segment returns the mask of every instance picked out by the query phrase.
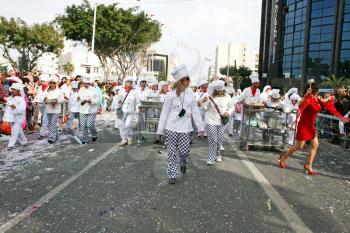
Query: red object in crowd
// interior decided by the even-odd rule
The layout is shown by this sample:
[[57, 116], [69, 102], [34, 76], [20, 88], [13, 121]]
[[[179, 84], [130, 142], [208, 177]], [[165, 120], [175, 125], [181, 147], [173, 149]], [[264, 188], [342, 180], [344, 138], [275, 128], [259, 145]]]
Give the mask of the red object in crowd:
[[305, 99], [299, 106], [299, 111], [300, 119], [298, 123], [297, 129], [296, 140], [301, 141], [306, 141], [314, 139], [316, 135], [315, 123], [318, 113], [322, 110], [322, 106], [330, 113], [344, 120], [344, 119], [349, 120], [343, 117], [335, 108], [333, 98], [329, 101], [325, 102], [313, 96], [309, 95]]
[[11, 135], [11, 127], [9, 122], [8, 122], [2, 121], [4, 122], [1, 122], [0, 126], [0, 130], [3, 134], [7, 135]]

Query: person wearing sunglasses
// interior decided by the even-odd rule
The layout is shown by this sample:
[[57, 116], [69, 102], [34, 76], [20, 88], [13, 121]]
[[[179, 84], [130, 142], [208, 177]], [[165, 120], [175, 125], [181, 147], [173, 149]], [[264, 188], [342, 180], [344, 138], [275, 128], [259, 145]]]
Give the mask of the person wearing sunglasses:
[[51, 144], [56, 142], [59, 138], [58, 127], [58, 123], [61, 112], [61, 104], [64, 100], [63, 94], [62, 93], [57, 84], [58, 80], [56, 76], [55, 75], [51, 75], [49, 79], [49, 86], [47, 90], [45, 91], [44, 95], [45, 111], [47, 115], [49, 133], [48, 142]]
[[180, 170], [182, 174], [186, 173], [187, 160], [190, 150], [190, 132], [193, 131], [192, 122], [192, 117], [197, 127], [199, 134], [202, 135], [204, 130], [203, 124], [199, 109], [194, 95], [192, 91], [189, 87], [190, 81], [189, 75], [185, 65], [180, 65], [173, 70], [172, 75], [175, 80], [172, 91], [167, 95], [160, 116], [157, 134], [162, 135], [166, 135], [166, 137], [168, 148], [168, 157], [167, 172], [169, 179], [169, 184], [175, 184], [178, 175], [177, 166], [177, 153], [179, 153], [180, 159]]

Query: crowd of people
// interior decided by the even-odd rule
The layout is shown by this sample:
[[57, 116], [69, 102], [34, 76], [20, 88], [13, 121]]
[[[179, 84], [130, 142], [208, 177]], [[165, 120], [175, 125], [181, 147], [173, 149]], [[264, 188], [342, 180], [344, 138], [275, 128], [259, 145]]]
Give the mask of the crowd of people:
[[[299, 111], [297, 115], [288, 119], [288, 127], [299, 121], [295, 144], [279, 157], [279, 167], [285, 168], [288, 157], [304, 146], [305, 142], [310, 141], [312, 145], [308, 160], [304, 167], [308, 174], [315, 175], [312, 165], [318, 146], [318, 141], [315, 126], [315, 122], [318, 112], [324, 109], [340, 118], [339, 128], [341, 133], [345, 135], [344, 124], [348, 124], [348, 118], [350, 111], [350, 96], [345, 88], [339, 88], [333, 93], [329, 93], [325, 96], [320, 97], [318, 87], [313, 80], [309, 80], [309, 86], [303, 97], [299, 95], [301, 91], [296, 88], [292, 88], [282, 96], [279, 89], [273, 89], [270, 85], [266, 85], [261, 92], [259, 79], [257, 75], [250, 76], [252, 85], [242, 90], [234, 90], [232, 78], [223, 76], [217, 77], [211, 80], [201, 80], [197, 82], [190, 79], [186, 66], [181, 65], [172, 70], [173, 82], [159, 81], [154, 77], [142, 76], [138, 78], [131, 76], [124, 78], [123, 83], [114, 82], [102, 83], [89, 77], [62, 77], [58, 75], [43, 74], [36, 76], [30, 73], [23, 75], [11, 70], [1, 78], [0, 91], [0, 100], [3, 106], [1, 130], [6, 132], [6, 124], [10, 128], [11, 134], [7, 149], [13, 150], [17, 142], [23, 146], [27, 145], [26, 132], [37, 132], [38, 138], [47, 138], [49, 143], [56, 143], [59, 138], [59, 130], [63, 129], [67, 133], [73, 135], [78, 143], [86, 144], [97, 140], [96, 122], [96, 115], [104, 111], [109, 110], [116, 114], [114, 127], [119, 130], [121, 139], [120, 146], [133, 145], [133, 136], [137, 127], [145, 128], [145, 114], [152, 114], [159, 119], [157, 134], [166, 141], [168, 149], [168, 165], [167, 172], [170, 184], [175, 184], [178, 173], [177, 168], [178, 164], [177, 153], [180, 158], [180, 172], [186, 173], [187, 158], [195, 137], [208, 139], [208, 157], [207, 162], [209, 166], [222, 161], [221, 154], [225, 133], [231, 136], [244, 130], [243, 116], [245, 107], [252, 104], [261, 104], [267, 107], [279, 109], [287, 108]], [[151, 98], [163, 102], [162, 112], [144, 112], [140, 106], [142, 101], [146, 101]], [[79, 127], [74, 127], [74, 121], [79, 122]]]

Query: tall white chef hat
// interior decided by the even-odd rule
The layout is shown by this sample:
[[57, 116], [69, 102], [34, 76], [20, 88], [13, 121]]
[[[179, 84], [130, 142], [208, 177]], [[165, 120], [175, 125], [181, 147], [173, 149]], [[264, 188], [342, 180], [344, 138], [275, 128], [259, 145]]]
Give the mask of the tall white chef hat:
[[181, 64], [183, 65], [180, 65], [174, 68], [174, 69], [171, 74], [176, 81], [178, 81], [186, 77], [189, 77], [189, 74], [185, 65]]
[[78, 89], [79, 87], [79, 82], [77, 81], [72, 81], [71, 83], [71, 87], [74, 89]]
[[295, 100], [299, 102], [301, 99], [301, 98], [297, 93], [293, 93], [290, 97], [290, 100]]
[[204, 79], [203, 79], [199, 81], [198, 85], [199, 87], [205, 84], [208, 84], [208, 80]]
[[280, 90], [278, 89], [273, 89], [271, 92], [271, 98], [275, 99], [279, 99], [281, 97], [280, 92]]
[[136, 85], [136, 80], [138, 80], [134, 77], [132, 76], [128, 76], [124, 78], [123, 83], [125, 86], [125, 83], [131, 81], [132, 83], [132, 87], [135, 87]]
[[252, 83], [260, 82], [259, 77], [257, 74], [253, 74], [248, 78], [250, 78]]
[[142, 81], [146, 81], [147, 83], [148, 79], [144, 74], [143, 76], [139, 77], [137, 83], [138, 87]]
[[267, 85], [263, 88], [263, 92], [267, 92], [267, 89], [271, 89], [273, 88], [269, 85]]
[[188, 86], [193, 87], [197, 87], [197, 82], [195, 80], [191, 80], [190, 85]]

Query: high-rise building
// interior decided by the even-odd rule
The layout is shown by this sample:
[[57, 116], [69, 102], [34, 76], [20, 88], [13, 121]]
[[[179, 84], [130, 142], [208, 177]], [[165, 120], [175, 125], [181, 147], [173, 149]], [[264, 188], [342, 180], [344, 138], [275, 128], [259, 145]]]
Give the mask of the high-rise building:
[[257, 72], [256, 65], [257, 67], [258, 63], [257, 58], [258, 58], [257, 53], [247, 48], [247, 47], [245, 43], [229, 43], [225, 44], [222, 44], [218, 45], [216, 49], [215, 64], [215, 75], [219, 75], [220, 74], [220, 70], [221, 68], [229, 66], [233, 66], [237, 67], [244, 66], [249, 67], [253, 72]]
[[295, 86], [304, 87], [307, 80], [312, 78], [321, 81], [333, 74], [341, 76], [350, 76], [350, 0], [262, 0], [262, 11], [260, 45], [259, 72], [260, 77], [268, 77], [262, 80], [276, 87], [282, 87], [287, 88], [291, 86]]

